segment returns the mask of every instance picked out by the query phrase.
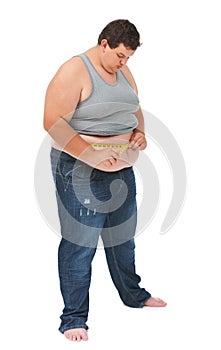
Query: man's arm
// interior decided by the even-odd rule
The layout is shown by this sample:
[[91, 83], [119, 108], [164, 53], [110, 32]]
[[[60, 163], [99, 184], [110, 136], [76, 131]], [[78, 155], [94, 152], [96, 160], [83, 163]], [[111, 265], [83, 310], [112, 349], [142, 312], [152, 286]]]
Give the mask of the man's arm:
[[144, 150], [147, 146], [147, 141], [145, 135], [144, 122], [144, 118], [143, 113], [141, 108], [140, 106], [138, 110], [135, 114], [137, 118], [138, 122], [138, 126], [137, 127], [134, 131], [131, 137], [131, 141], [130, 139], [132, 149], [133, 148], [139, 148], [139, 150]]
[[57, 144], [68, 153], [75, 157], [79, 157], [79, 155], [87, 149], [90, 145], [82, 139], [72, 127], [68, 124], [68, 115], [73, 115], [80, 98], [82, 89], [80, 76], [79, 75], [79, 66], [80, 62], [71, 60], [69, 60], [61, 66], [50, 83], [46, 91], [44, 111], [44, 127]]
[[82, 61], [78, 58], [73, 58], [61, 66], [50, 83], [46, 91], [44, 111], [44, 128], [59, 146], [67, 153], [76, 158], [80, 159], [91, 166], [96, 167], [100, 162], [104, 161], [107, 166], [112, 165], [118, 157], [117, 153], [111, 149], [97, 151], [80, 136], [72, 127], [69, 123], [70, 118], [72, 117], [81, 97], [83, 90], [85, 77], [82, 73]]

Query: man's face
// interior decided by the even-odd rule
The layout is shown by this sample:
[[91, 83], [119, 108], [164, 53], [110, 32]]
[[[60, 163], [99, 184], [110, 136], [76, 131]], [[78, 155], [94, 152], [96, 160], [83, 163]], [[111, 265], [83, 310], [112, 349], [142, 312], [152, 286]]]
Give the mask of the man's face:
[[111, 73], [115, 73], [123, 67], [127, 62], [129, 58], [133, 55], [135, 51], [129, 48], [126, 48], [123, 43], [119, 44], [116, 48], [111, 49], [107, 42], [103, 44], [103, 58], [102, 62], [104, 67], [107, 71]]

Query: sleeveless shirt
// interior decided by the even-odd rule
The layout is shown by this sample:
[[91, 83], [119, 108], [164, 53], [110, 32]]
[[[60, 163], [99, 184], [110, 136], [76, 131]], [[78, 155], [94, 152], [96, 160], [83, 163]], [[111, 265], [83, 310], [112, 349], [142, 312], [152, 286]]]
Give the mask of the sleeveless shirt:
[[96, 135], [118, 135], [130, 132], [137, 127], [138, 123], [136, 116], [133, 114], [139, 109], [139, 100], [137, 95], [132, 87], [122, 72], [123, 71], [118, 71], [116, 75], [116, 83], [109, 83], [104, 80], [96, 70], [89, 58], [84, 54], [80, 54], [79, 56], [83, 61], [89, 73], [92, 85], [92, 92], [88, 98], [78, 104], [75, 111], [68, 122], [79, 134]]

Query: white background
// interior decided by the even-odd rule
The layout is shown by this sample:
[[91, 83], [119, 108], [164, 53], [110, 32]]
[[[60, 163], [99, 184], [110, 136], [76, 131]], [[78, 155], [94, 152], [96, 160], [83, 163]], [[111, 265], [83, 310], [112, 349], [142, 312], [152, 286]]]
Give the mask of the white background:
[[[1, 85], [1, 241], [0, 251], [1, 281], [1, 341], [5, 349], [22, 348], [69, 349], [75, 346], [88, 349], [137, 348], [156, 350], [161, 349], [182, 350], [203, 348], [216, 350], [220, 349], [220, 243], [220, 151], [221, 147], [219, 119], [221, 115], [220, 98], [221, 69], [220, 36], [221, 29], [219, 1], [176, 0], [118, 1], [73, 1], [69, 0], [37, 1], [9, 1], [0, 8], [1, 50], [0, 81]], [[39, 148], [46, 134], [42, 126], [43, 107], [45, 91], [50, 80], [58, 68], [64, 61], [96, 44], [98, 34], [108, 22], [118, 18], [127, 18], [135, 24], [141, 34], [142, 46], [128, 63], [137, 82], [142, 107], [157, 117], [169, 128], [181, 148], [187, 168], [188, 186], [185, 205], [179, 219], [169, 232], [162, 236], [159, 231], [172, 194], [171, 176], [166, 162], [151, 141], [147, 153], [155, 162], [161, 185], [161, 200], [158, 212], [146, 231], [137, 238], [137, 271], [142, 277], [142, 284], [155, 296], [159, 296], [168, 302], [167, 309], [130, 309], [122, 304], [110, 280], [103, 251], [99, 249], [94, 260], [89, 319], [89, 342], [76, 345], [65, 339], [57, 330], [62, 307], [57, 274], [57, 247], [60, 239], [51, 231], [38, 210], [34, 190], [34, 165]]]

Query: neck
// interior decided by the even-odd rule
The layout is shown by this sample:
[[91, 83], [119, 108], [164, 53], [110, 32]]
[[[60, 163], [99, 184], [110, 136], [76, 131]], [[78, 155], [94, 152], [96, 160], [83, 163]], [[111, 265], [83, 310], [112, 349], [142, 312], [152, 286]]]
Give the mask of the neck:
[[85, 52], [86, 54], [90, 59], [93, 64], [98, 70], [102, 69], [104, 72], [113, 77], [116, 77], [116, 72], [114, 72], [109, 68], [106, 66], [102, 59], [101, 50], [100, 52], [100, 48], [97, 44], [97, 46], [93, 47]]

